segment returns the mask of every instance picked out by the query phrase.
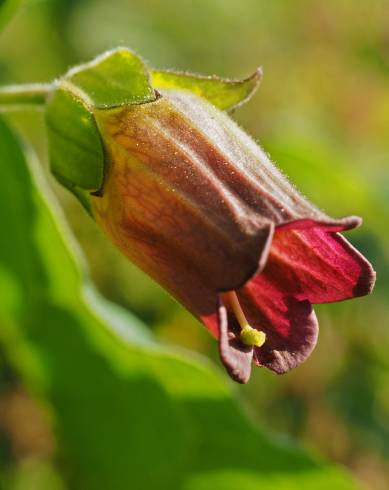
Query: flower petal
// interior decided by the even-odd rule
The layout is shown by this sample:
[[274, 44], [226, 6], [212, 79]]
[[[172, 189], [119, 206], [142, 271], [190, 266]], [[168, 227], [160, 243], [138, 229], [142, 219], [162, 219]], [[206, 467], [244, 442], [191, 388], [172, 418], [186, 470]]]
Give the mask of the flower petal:
[[327, 231], [338, 232], [349, 230], [359, 227], [362, 223], [362, 219], [357, 216], [348, 216], [343, 218], [337, 219], [320, 219], [303, 218], [297, 219], [283, 223], [277, 226], [277, 231], [283, 231], [291, 229], [296, 230], [305, 230], [313, 228], [321, 227]]
[[283, 373], [295, 367], [309, 356], [317, 341], [318, 322], [310, 304], [338, 301], [369, 293], [373, 285], [375, 276], [370, 264], [366, 260], [353, 246], [336, 231], [358, 225], [360, 220], [354, 217], [336, 221], [320, 222], [307, 219], [300, 220], [276, 228], [267, 263], [262, 273], [258, 274], [239, 291], [239, 299], [250, 324], [268, 334], [264, 346], [254, 351], [254, 361], [259, 365], [268, 367], [278, 373]]
[[[114, 112], [99, 112], [98, 122], [105, 132], [105, 148], [110, 160], [116, 164], [110, 166], [105, 179], [103, 195], [93, 199], [95, 218], [113, 240], [134, 262], [181, 300], [180, 291], [171, 290], [170, 283], [188, 284], [184, 288], [192, 289], [193, 275], [201, 276], [205, 285], [214, 293], [238, 288], [257, 272], [259, 268], [265, 265], [273, 236], [274, 226], [273, 220], [260, 214], [247, 203], [244, 194], [245, 187], [234, 168], [234, 164], [216, 150], [209, 139], [203, 133], [204, 123], [195, 127], [188, 123], [187, 118], [166, 99], [161, 98], [152, 104], [145, 104]], [[192, 311], [191, 301], [184, 298], [191, 295], [191, 291], [184, 291], [182, 296]]]
[[306, 300], [314, 304], [339, 301], [368, 294], [374, 285], [375, 274], [369, 262], [342, 236], [334, 232], [331, 224], [317, 224], [313, 227], [303, 229], [298, 221], [296, 228], [284, 227], [277, 229], [272, 244], [269, 259], [266, 266], [268, 276], [272, 276], [277, 283], [279, 288], [301, 301]]
[[267, 367], [279, 374], [284, 373], [295, 367], [308, 357], [316, 344], [318, 333], [318, 322], [310, 304], [341, 300], [369, 293], [374, 282], [374, 273], [369, 263], [337, 231], [354, 227], [360, 224], [360, 218], [350, 217], [339, 220], [317, 221], [310, 219], [301, 219], [286, 225], [277, 227], [271, 246], [267, 262], [261, 273], [255, 275], [237, 294], [250, 325], [266, 332], [267, 338], [265, 344], [260, 348], [255, 348], [253, 353], [237, 339], [237, 335], [240, 329], [233, 315], [228, 315], [223, 304], [219, 304], [218, 327], [215, 318], [202, 319], [219, 340], [219, 349], [222, 360], [231, 376], [241, 382], [247, 382], [250, 375], [249, 363], [253, 354], [253, 361], [258, 365]]
[[227, 311], [219, 295], [218, 317], [219, 337], [219, 349], [220, 357], [230, 376], [236, 381], [243, 384], [247, 383], [250, 377], [253, 357], [253, 347], [244, 345], [239, 339], [238, 335], [240, 328], [233, 316], [228, 314]]
[[279, 374], [283, 374], [303, 362], [310, 354], [316, 345], [318, 334], [318, 324], [316, 316], [309, 301], [300, 301], [280, 288], [273, 276], [266, 273], [267, 266], [264, 271], [249, 282], [243, 289], [239, 290], [238, 295], [242, 307], [251, 326], [267, 333], [265, 345], [254, 350], [254, 360], [257, 365], [267, 367]]

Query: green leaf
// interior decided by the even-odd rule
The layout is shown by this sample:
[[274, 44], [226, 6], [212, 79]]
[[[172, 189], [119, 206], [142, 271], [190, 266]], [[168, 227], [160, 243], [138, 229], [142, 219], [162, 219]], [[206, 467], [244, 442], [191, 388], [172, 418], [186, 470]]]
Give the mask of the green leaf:
[[25, 0], [0, 0], [0, 33], [15, 14], [20, 6]]
[[292, 445], [273, 440], [249, 420], [226, 379], [208, 363], [183, 352], [170, 351], [155, 344], [139, 322], [117, 307], [110, 308], [92, 288], [69, 241], [69, 233], [58, 217], [59, 213], [45, 185], [35, 161], [28, 163], [15, 136], [0, 119], [0, 160], [2, 168], [0, 183], [0, 221], [4, 230], [0, 235], [0, 339], [8, 359], [31, 392], [40, 397], [51, 410], [58, 439], [63, 478], [71, 490], [150, 490], [226, 490], [270, 488], [277, 490], [344, 490], [357, 488], [352, 479], [340, 469], [321, 463]]
[[46, 113], [51, 170], [60, 182], [76, 194], [78, 189], [83, 189], [96, 192], [102, 185], [104, 174], [104, 151], [100, 136], [93, 115], [82, 100], [73, 94], [69, 86], [62, 84], [54, 91], [47, 104]]
[[148, 70], [141, 59], [132, 52], [126, 48], [116, 48], [115, 50], [109, 51], [99, 56], [90, 62], [76, 67], [70, 70], [64, 77], [67, 81], [75, 86], [79, 91], [83, 92], [85, 99], [89, 101], [90, 105], [99, 109], [110, 108], [130, 104], [138, 104], [151, 101], [156, 98], [155, 93], [150, 83]]
[[155, 70], [151, 71], [152, 85], [157, 89], [161, 89], [188, 90], [206, 99], [220, 109], [225, 110], [231, 110], [238, 107], [250, 99], [257, 89], [262, 77], [262, 71], [259, 67], [250, 77], [239, 80], [232, 80], [220, 78], [216, 76], [204, 76], [184, 72], [164, 71], [159, 71]]

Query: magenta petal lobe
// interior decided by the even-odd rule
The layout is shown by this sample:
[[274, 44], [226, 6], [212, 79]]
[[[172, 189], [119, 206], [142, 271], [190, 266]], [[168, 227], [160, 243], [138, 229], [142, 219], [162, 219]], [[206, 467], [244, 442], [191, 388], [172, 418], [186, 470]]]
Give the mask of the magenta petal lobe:
[[289, 229], [298, 230], [305, 230], [318, 227], [323, 228], [330, 232], [339, 232], [354, 229], [358, 227], [362, 224], [362, 219], [357, 216], [348, 216], [343, 218], [337, 219], [319, 219], [303, 218], [297, 219], [281, 224], [277, 226], [277, 230], [284, 231]]
[[305, 300], [301, 301], [278, 286], [277, 277], [269, 273], [267, 266], [263, 272], [257, 275], [242, 288], [238, 293], [239, 300], [249, 323], [253, 327], [266, 333], [266, 341], [262, 347], [254, 349], [253, 361], [258, 365], [267, 367], [280, 375], [294, 368], [307, 359], [316, 345], [318, 334], [318, 324], [316, 316], [309, 301]]
[[369, 262], [341, 235], [328, 230], [328, 225], [318, 224], [314, 227], [303, 229], [283, 229], [277, 230], [273, 241], [269, 258], [265, 271], [267, 276], [271, 276], [280, 289], [300, 300], [307, 300], [312, 303], [316, 304], [340, 301], [368, 294], [371, 290], [375, 281], [375, 274]]
[[286, 317], [288, 320], [288, 328], [284, 335], [282, 331], [279, 331], [275, 328], [272, 334], [267, 333], [267, 340], [263, 346], [255, 349], [254, 360], [257, 365], [266, 367], [279, 374], [283, 374], [296, 367], [307, 359], [313, 350], [317, 342], [318, 334], [318, 324], [317, 319], [312, 307], [308, 301], [301, 302], [290, 300]]

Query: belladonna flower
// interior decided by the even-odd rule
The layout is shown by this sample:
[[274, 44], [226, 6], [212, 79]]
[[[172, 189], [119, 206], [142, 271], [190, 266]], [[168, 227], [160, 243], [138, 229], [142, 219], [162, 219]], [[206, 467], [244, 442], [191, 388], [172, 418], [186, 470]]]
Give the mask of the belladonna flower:
[[105, 174], [101, 189], [90, 198], [92, 214], [114, 243], [137, 265], [164, 287], [200, 320], [218, 340], [221, 359], [231, 377], [238, 382], [247, 383], [253, 364], [266, 367], [279, 374], [285, 373], [305, 360], [313, 350], [318, 336], [318, 323], [311, 304], [334, 302], [368, 294], [372, 290], [375, 276], [370, 264], [339, 232], [360, 226], [361, 219], [354, 216], [338, 219], [328, 217], [300, 194], [273, 164], [259, 146], [224, 113], [203, 98], [185, 90], [160, 90], [150, 102], [107, 109], [94, 109], [93, 114], [104, 146]]
[[370, 293], [374, 280], [374, 274], [370, 265], [338, 232], [359, 226], [360, 218], [352, 217], [335, 220], [328, 217], [303, 198], [269, 160], [263, 151], [226, 115], [195, 95], [182, 92], [171, 92], [150, 103], [99, 113], [96, 118], [104, 141], [109, 165], [101, 196], [93, 198], [93, 207], [97, 221], [116, 244], [128, 257], [164, 287], [202, 321], [218, 340], [221, 358], [232, 378], [243, 383], [248, 382], [252, 363], [269, 368], [278, 373], [284, 373], [305, 360], [315, 346], [318, 334], [318, 323], [311, 304], [338, 301]]

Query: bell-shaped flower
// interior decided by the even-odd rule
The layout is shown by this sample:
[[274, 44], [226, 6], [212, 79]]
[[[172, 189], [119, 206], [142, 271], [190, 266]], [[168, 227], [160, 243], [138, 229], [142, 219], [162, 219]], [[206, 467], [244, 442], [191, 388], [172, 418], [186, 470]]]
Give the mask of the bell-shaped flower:
[[[121, 103], [104, 103], [104, 83], [109, 73], [120, 71], [114, 63], [118, 53], [133, 64], [140, 60], [126, 50], [119, 50], [70, 72], [60, 81], [50, 107], [48, 119], [53, 146], [78, 139], [79, 164], [64, 162], [56, 152], [52, 153], [53, 171], [82, 201], [113, 242], [136, 264], [165, 288], [203, 323], [218, 340], [221, 359], [233, 379], [244, 384], [249, 379], [252, 363], [283, 374], [308, 358], [317, 341], [319, 326], [311, 304], [334, 302], [368, 294], [374, 283], [374, 273], [370, 264], [340, 233], [358, 226], [361, 221], [357, 216], [332, 220], [299, 193], [262, 150], [222, 109], [229, 109], [247, 97], [257, 84], [260, 72], [240, 83], [167, 72], [151, 72], [151, 78], [142, 64], [132, 86], [143, 86], [130, 101], [124, 88]], [[56, 108], [69, 104], [71, 98], [80, 112], [78, 129], [58, 127]], [[82, 117], [94, 129], [87, 138], [81, 137]], [[99, 163], [98, 171], [91, 172], [91, 150]], [[126, 77], [120, 72], [120, 82], [125, 87]]]

